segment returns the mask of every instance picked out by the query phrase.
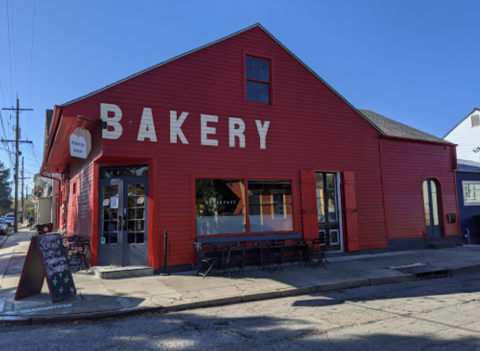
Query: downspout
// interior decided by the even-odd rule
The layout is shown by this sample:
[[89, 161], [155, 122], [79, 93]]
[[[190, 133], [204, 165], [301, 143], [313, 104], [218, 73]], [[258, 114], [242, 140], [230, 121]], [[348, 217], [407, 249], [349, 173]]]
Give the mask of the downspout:
[[457, 178], [458, 162], [456, 150], [456, 145], [452, 147], [451, 146], [451, 150], [453, 161], [454, 179], [455, 199], [456, 204], [457, 224], [457, 229], [459, 233], [458, 235], [460, 239], [461, 237], [462, 239], [462, 233], [460, 219], [459, 202], [458, 193], [457, 182]]

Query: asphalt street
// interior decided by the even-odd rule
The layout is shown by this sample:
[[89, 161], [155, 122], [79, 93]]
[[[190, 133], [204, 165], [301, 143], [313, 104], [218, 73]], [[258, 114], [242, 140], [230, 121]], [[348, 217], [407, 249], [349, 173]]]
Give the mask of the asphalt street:
[[0, 327], [0, 345], [3, 350], [120, 350], [284, 350], [292, 351], [305, 350], [480, 350], [480, 273], [432, 280], [363, 287], [356, 289], [239, 304], [167, 314], [156, 314], [99, 321], [52, 325], [39, 325]]

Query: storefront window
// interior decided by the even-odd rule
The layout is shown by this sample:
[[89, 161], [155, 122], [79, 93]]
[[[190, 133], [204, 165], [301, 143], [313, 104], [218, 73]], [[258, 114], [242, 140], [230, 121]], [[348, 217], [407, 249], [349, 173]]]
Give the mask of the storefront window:
[[250, 232], [264, 232], [287, 231], [293, 230], [291, 181], [280, 181], [248, 180], [249, 206], [249, 212]]
[[245, 190], [244, 181], [236, 179], [196, 179], [195, 183], [196, 201], [196, 227], [197, 235], [207, 235], [237, 233], [246, 233], [245, 194]]

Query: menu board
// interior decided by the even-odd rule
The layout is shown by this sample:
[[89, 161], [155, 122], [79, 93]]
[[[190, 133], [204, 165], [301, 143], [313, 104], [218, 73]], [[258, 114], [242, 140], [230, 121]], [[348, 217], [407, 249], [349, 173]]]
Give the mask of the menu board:
[[76, 290], [65, 254], [65, 250], [63, 246], [62, 240], [59, 234], [46, 234], [32, 237], [30, 245], [16, 294], [15, 299], [18, 300], [40, 293], [43, 285], [44, 279], [46, 279], [49, 289], [52, 301], [56, 302], [75, 295]]

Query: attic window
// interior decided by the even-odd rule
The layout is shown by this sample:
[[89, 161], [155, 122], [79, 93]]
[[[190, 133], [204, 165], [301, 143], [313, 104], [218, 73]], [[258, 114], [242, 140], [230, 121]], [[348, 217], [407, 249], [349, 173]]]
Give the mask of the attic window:
[[265, 103], [270, 104], [270, 92], [271, 88], [270, 83], [270, 60], [264, 59], [247, 56], [246, 61], [246, 99], [249, 101], [253, 101]]
[[472, 127], [480, 126], [480, 115], [474, 115], [470, 117], [472, 118], [471, 119]]

